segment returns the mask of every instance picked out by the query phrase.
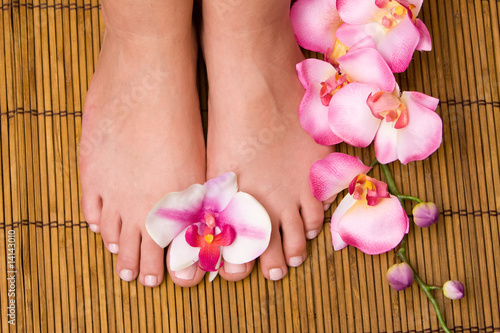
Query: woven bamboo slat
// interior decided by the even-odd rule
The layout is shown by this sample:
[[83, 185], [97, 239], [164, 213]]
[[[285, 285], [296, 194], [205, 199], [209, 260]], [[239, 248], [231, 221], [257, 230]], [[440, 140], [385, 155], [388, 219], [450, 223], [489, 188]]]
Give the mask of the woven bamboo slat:
[[[328, 224], [316, 239], [308, 242], [308, 258], [301, 267], [291, 269], [282, 281], [270, 282], [263, 277], [258, 266], [246, 280], [233, 283], [217, 278], [211, 283], [206, 279], [194, 288], [179, 288], [168, 278], [157, 288], [146, 288], [137, 282], [122, 282], [114, 272], [116, 257], [105, 250], [100, 237], [89, 230], [80, 209], [80, 192], [76, 157], [85, 95], [98, 59], [104, 28], [98, 0], [3, 0], [0, 16], [0, 278], [0, 328], [2, 332], [387, 332], [439, 332], [439, 325], [431, 305], [417, 286], [398, 293], [389, 288], [384, 274], [394, 259], [393, 253], [370, 257], [352, 248], [333, 252]], [[421, 16], [433, 36], [433, 52], [416, 53], [408, 71], [396, 77], [402, 90], [416, 90], [440, 98], [438, 113], [443, 119], [443, 145], [427, 161], [390, 166], [397, 185], [403, 192], [436, 202], [441, 211], [441, 222], [427, 230], [412, 226], [407, 250], [411, 261], [428, 283], [438, 285], [449, 279], [457, 279], [465, 283], [466, 297], [460, 301], [451, 301], [436, 293], [446, 321], [454, 332], [500, 332], [500, 191], [500, 3], [496, 0], [424, 0]], [[198, 87], [206, 131], [208, 87], [204, 64], [199, 60]], [[9, 325], [10, 278], [13, 273], [16, 278], [16, 325]], [[366, 163], [374, 158], [374, 151], [339, 145], [339, 151], [360, 156]], [[12, 242], [15, 246], [15, 267], [9, 267], [12, 257], [9, 252]], [[338, 199], [324, 216], [328, 223]], [[321, 57], [311, 51], [306, 56]]]

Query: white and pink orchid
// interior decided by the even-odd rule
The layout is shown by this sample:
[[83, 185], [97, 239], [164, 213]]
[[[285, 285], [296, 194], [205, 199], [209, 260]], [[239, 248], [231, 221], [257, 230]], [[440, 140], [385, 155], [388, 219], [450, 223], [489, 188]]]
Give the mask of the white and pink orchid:
[[329, 126], [328, 117], [329, 109], [337, 94], [355, 82], [373, 85], [381, 90], [392, 91], [396, 84], [394, 76], [384, 60], [373, 46], [369, 37], [368, 38], [361, 41], [342, 57], [338, 58], [338, 70], [328, 62], [312, 58], [304, 60], [297, 65], [298, 77], [306, 91], [299, 107], [299, 117], [302, 127], [314, 138], [317, 143], [324, 145], [331, 145], [340, 143], [343, 139], [334, 133]]
[[329, 112], [329, 124], [333, 133], [345, 142], [356, 147], [366, 147], [374, 140], [376, 156], [380, 163], [385, 164], [399, 159], [404, 165], [412, 161], [423, 160], [439, 148], [442, 141], [442, 120], [435, 112], [439, 102], [436, 98], [417, 92], [404, 92], [400, 96], [398, 87], [392, 92], [383, 91], [373, 84], [352, 83], [337, 93], [330, 103]]
[[195, 184], [181, 192], [169, 193], [156, 204], [146, 219], [146, 229], [153, 239], [159, 246], [164, 247], [171, 243], [169, 263], [171, 271], [179, 271], [187, 268], [195, 264], [203, 270], [211, 272], [209, 280], [213, 280], [224, 261], [233, 264], [243, 264], [254, 260], [264, 252], [269, 243], [271, 231], [271, 224], [269, 216], [266, 211], [258, 201], [249, 194], [238, 191], [236, 175], [231, 172], [210, 180], [203, 185]]
[[400, 242], [409, 229], [409, 219], [397, 197], [388, 194], [386, 184], [366, 175], [370, 168], [364, 165], [358, 158], [340, 153], [333, 153], [314, 163], [310, 170], [310, 184], [313, 195], [322, 202], [329, 199], [346, 188], [350, 189], [349, 194], [345, 196], [333, 214], [330, 222], [333, 246], [335, 250], [340, 250], [349, 245], [354, 246], [363, 252], [371, 255], [384, 253], [396, 247]]

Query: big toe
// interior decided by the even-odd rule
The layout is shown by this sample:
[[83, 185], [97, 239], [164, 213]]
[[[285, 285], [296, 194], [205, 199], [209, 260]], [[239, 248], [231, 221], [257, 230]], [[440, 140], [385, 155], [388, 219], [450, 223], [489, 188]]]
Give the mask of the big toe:
[[224, 262], [222, 267], [219, 271], [219, 273], [225, 280], [230, 281], [238, 281], [243, 279], [249, 275], [254, 267], [255, 261], [247, 263], [241, 264], [234, 264], [227, 262]]
[[191, 287], [197, 285], [203, 278], [206, 272], [202, 270], [195, 264], [194, 264], [184, 269], [176, 271], [172, 271], [170, 268], [170, 263], [171, 247], [169, 247], [166, 258], [167, 269], [172, 280], [176, 285], [183, 287]]

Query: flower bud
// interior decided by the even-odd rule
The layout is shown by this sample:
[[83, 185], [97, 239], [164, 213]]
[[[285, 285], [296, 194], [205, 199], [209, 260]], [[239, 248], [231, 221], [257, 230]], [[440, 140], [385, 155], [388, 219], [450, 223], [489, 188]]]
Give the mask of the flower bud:
[[434, 203], [430, 202], [423, 202], [419, 203], [414, 207], [412, 212], [413, 214], [415, 224], [420, 227], [428, 227], [436, 223], [439, 219], [439, 211], [437, 207]]
[[452, 280], [445, 282], [442, 289], [443, 291], [444, 296], [450, 299], [457, 300], [455, 299], [460, 299], [464, 297], [464, 287], [462, 283], [458, 281], [450, 281]]
[[389, 283], [392, 288], [398, 291], [403, 290], [409, 287], [413, 284], [414, 279], [414, 275], [412, 269], [408, 264], [404, 263], [395, 264], [387, 270], [387, 279]]

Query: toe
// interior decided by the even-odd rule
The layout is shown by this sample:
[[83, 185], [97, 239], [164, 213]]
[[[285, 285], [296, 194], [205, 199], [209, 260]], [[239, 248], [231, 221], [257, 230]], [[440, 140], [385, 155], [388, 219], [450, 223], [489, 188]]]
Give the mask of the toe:
[[83, 194], [81, 202], [81, 206], [84, 217], [87, 222], [89, 227], [92, 231], [97, 233], [100, 232], [100, 224], [102, 205], [102, 201], [99, 195], [95, 194], [85, 193]]
[[178, 271], [174, 271], [176, 272], [170, 270], [169, 260], [170, 254], [170, 246], [166, 258], [167, 267], [170, 276], [173, 282], [177, 285], [183, 287], [191, 287], [196, 285], [204, 278], [205, 272], [198, 267], [198, 266], [194, 264], [185, 269]]
[[304, 228], [305, 234], [307, 239], [313, 239], [318, 235], [322, 228], [324, 221], [324, 204], [316, 199], [311, 195], [310, 195], [302, 200], [301, 209], [301, 214], [304, 224]]
[[127, 281], [131, 281], [135, 279], [138, 273], [139, 269], [140, 248], [141, 242], [141, 234], [139, 229], [135, 227], [133, 223], [125, 223], [121, 230], [119, 242], [119, 249], [116, 267], [115, 270], [122, 280]]
[[296, 208], [284, 213], [282, 217], [282, 223], [281, 225], [283, 241], [283, 249], [288, 265], [292, 267], [300, 266], [307, 256], [306, 245], [306, 241], [304, 231], [304, 223], [297, 208]]
[[[261, 267], [263, 274], [267, 279], [275, 281], [283, 278], [287, 273], [287, 267], [281, 244], [281, 237], [278, 228], [273, 228], [269, 245], [265, 252], [261, 255], [260, 259]], [[273, 226], [278, 224], [273, 223]]]
[[151, 238], [147, 232], [143, 232], [142, 235], [141, 249], [140, 270], [139, 281], [145, 286], [150, 287], [154, 287], [160, 284], [163, 279], [164, 265], [164, 249], [157, 245]]
[[121, 221], [119, 213], [109, 207], [105, 206], [102, 211], [100, 227], [100, 232], [104, 243], [107, 249], [112, 253], [117, 254], [119, 251], [119, 243], [120, 237]]
[[255, 261], [251, 261], [253, 262], [242, 264], [232, 264], [228, 262], [224, 262], [222, 269], [219, 270], [219, 274], [227, 281], [238, 281], [243, 279], [249, 275], [254, 267]]
[[324, 211], [328, 211], [329, 210], [331, 205], [335, 200], [336, 199], [336, 195], [332, 197], [327, 200], [323, 201]]

